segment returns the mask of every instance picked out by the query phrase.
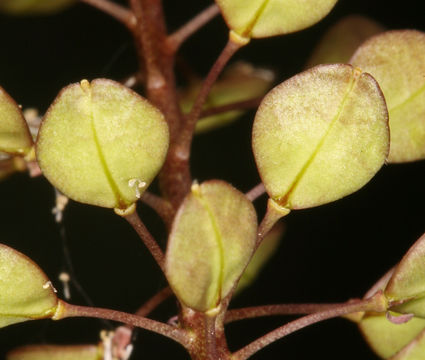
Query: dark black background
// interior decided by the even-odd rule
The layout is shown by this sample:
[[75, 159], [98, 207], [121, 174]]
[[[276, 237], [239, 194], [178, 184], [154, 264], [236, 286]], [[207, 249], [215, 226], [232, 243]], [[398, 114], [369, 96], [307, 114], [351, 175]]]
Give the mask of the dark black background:
[[[396, 263], [411, 245], [425, 230], [425, 162], [401, 165], [387, 165], [360, 191], [337, 202], [309, 210], [294, 211], [286, 218], [287, 232], [279, 251], [261, 274], [255, 284], [232, 302], [232, 307], [287, 302], [334, 302], [362, 296], [375, 280]], [[111, 18], [88, 6], [80, 4], [56, 16], [16, 18], [0, 15], [0, 83], [23, 107], [37, 107], [42, 114], [62, 87], [83, 78], [106, 77], [119, 80], [136, 69], [136, 60], [131, 37], [123, 27]], [[71, 202], [65, 217], [68, 246], [77, 277], [95, 305], [132, 312], [145, 300], [166, 284], [147, 251], [129, 226], [112, 211]], [[61, 285], [57, 278], [59, 272], [65, 269], [62, 241], [51, 214], [54, 199], [51, 187], [44, 178], [30, 179], [25, 175], [17, 175], [2, 182], [0, 189], [0, 241], [22, 251], [37, 262], [61, 291]], [[314, 45], [325, 30], [344, 15], [356, 13], [370, 16], [390, 29], [413, 28], [424, 30], [423, 13], [417, 10], [419, 1], [390, 2], [340, 0], [330, 15], [314, 27], [295, 34], [263, 40], [255, 40], [234, 57], [278, 70], [280, 82], [300, 71]], [[250, 112], [234, 126], [196, 138], [193, 148], [193, 174], [199, 181], [214, 178], [227, 180], [244, 192], [259, 182], [250, 148], [250, 131], [254, 113]], [[376, 359], [353, 324], [339, 319], [318, 324], [277, 342], [257, 354], [253, 359], [304, 359], [317, 358], [338, 359]], [[35, 343], [77, 343], [96, 342], [103, 324], [98, 320], [72, 319], [59, 322], [37, 321], [14, 325], [0, 330], [0, 359], [10, 349], [20, 344]], [[217, 18], [183, 46], [182, 54], [197, 72], [205, 73], [226, 42], [227, 30], [221, 18]], [[132, 358], [187, 359], [184, 350], [168, 340], [140, 330], [136, 352]], [[284, 318], [244, 321], [228, 327], [230, 348], [234, 350], [288, 320]], [[205, 0], [165, 0], [165, 6], [171, 31], [212, 2]], [[145, 206], [140, 206], [141, 216], [164, 245], [164, 238], [160, 220]], [[164, 321], [176, 313], [175, 303], [171, 299], [153, 315]], [[83, 297], [73, 289], [72, 303], [85, 304]], [[265, 200], [258, 201], [259, 213], [263, 212]]]

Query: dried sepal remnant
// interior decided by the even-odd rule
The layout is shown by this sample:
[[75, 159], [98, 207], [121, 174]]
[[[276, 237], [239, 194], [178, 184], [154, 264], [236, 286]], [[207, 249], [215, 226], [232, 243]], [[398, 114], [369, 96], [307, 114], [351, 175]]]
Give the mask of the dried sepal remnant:
[[388, 31], [373, 37], [360, 46], [351, 59], [350, 63], [371, 74], [378, 82], [383, 92], [388, 106], [391, 135], [391, 146], [388, 161], [394, 163], [413, 161], [425, 158], [425, 33], [413, 30]]
[[76, 0], [0, 0], [0, 12], [16, 15], [46, 14], [53, 13], [60, 11], [64, 9], [74, 3], [76, 3]]
[[37, 158], [43, 173], [51, 183], [67, 196], [77, 201], [110, 208], [126, 209], [136, 202], [161, 168], [168, 148], [168, 127], [161, 112], [139, 95], [119, 83], [105, 79], [97, 79], [90, 83], [84, 80], [80, 83], [70, 85], [62, 90], [47, 112], [42, 122], [36, 145]]
[[286, 34], [301, 30], [310, 26], [319, 21], [329, 13], [338, 0], [318, 0], [310, 1], [288, 0], [216, 0], [217, 4], [220, 8], [225, 20], [230, 28], [239, 35], [246, 38], [260, 38]]
[[31, 135], [21, 110], [17, 103], [10, 97], [2, 87], [0, 87], [0, 152], [5, 152], [18, 155], [25, 155], [29, 153], [33, 144]]
[[306, 208], [316, 206], [339, 199], [359, 189], [371, 179], [384, 163], [389, 147], [388, 114], [384, 98], [377, 83], [372, 76], [348, 65], [337, 64], [318, 66], [297, 75], [279, 85], [266, 95], [256, 114], [253, 129], [253, 149], [258, 169], [268, 194], [280, 205], [290, 209]]
[[24, 255], [6, 245], [0, 244], [0, 328], [12, 324], [34, 319], [53, 317], [56, 310], [58, 301], [53, 286], [46, 276], [34, 262]]
[[223, 181], [213, 180], [193, 185], [191, 193], [186, 197], [175, 218], [169, 238], [165, 264], [167, 278], [176, 295], [185, 306], [200, 311], [207, 311], [216, 307], [219, 303], [231, 290], [242, 273], [251, 257], [254, 249], [256, 240], [257, 220], [255, 210], [251, 204], [242, 193]]
[[10, 351], [6, 356], [6, 360], [47, 360], [45, 359], [54, 360], [100, 360], [104, 359], [102, 346], [90, 345], [27, 345]]
[[384, 27], [372, 19], [359, 15], [351, 15], [343, 18], [331, 27], [323, 36], [314, 50], [306, 66], [308, 68], [321, 64], [348, 63], [356, 50], [363, 42], [372, 36], [385, 31]]

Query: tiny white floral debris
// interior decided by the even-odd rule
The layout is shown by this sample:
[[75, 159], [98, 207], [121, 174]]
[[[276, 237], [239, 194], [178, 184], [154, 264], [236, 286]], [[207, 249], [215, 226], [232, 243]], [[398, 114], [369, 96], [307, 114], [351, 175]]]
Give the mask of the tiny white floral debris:
[[23, 111], [23, 113], [24, 117], [27, 123], [30, 130], [30, 132], [34, 140], [36, 139], [41, 122], [42, 117], [40, 115], [38, 109], [34, 108], [28, 108]]
[[53, 293], [57, 293], [57, 291], [54, 287], [51, 281], [47, 281], [43, 286], [43, 289], [48, 289], [49, 287], [55, 292]]
[[132, 331], [128, 327], [124, 326], [119, 326], [115, 331], [112, 340], [112, 351], [114, 359], [124, 360], [128, 360], [133, 350], [133, 346], [131, 343]]
[[112, 342], [113, 332], [105, 331], [107, 330], [102, 330], [100, 333], [100, 338], [102, 342], [103, 346], [104, 354], [103, 360], [113, 360], [112, 353]]
[[116, 331], [111, 331], [101, 330], [100, 337], [102, 342], [104, 354], [103, 360], [128, 360], [133, 350], [133, 345], [130, 343], [131, 339], [131, 330], [123, 326], [119, 326]]
[[55, 206], [52, 210], [52, 214], [55, 215], [55, 220], [58, 224], [62, 221], [63, 217], [63, 211], [64, 211], [67, 204], [68, 204], [69, 198], [60, 192], [59, 190], [55, 189], [56, 198], [56, 202]]
[[141, 196], [141, 191], [139, 191], [148, 185], [143, 181], [139, 179], [135, 178], [134, 179], [130, 179], [128, 182], [129, 187], [134, 188], [136, 193], [136, 197], [139, 199]]
[[61, 282], [62, 282], [63, 286], [63, 293], [66, 300], [69, 300], [71, 297], [69, 284], [70, 280], [70, 275], [66, 272], [61, 272], [58, 277]]

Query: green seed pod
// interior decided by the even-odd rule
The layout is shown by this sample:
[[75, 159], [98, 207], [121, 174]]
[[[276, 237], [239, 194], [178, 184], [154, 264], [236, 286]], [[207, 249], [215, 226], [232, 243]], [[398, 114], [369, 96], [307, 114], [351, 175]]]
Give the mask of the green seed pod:
[[[399, 360], [419, 360], [423, 358], [423, 352], [425, 349], [425, 343], [424, 339], [425, 333], [425, 320], [415, 317], [404, 323], [396, 324], [388, 320], [385, 314], [368, 314], [363, 317], [358, 326], [369, 345], [377, 355], [384, 359]], [[408, 355], [413, 349], [416, 353], [419, 350], [421, 357], [413, 357]], [[392, 314], [395, 316], [398, 314]]]
[[220, 9], [229, 27], [240, 36], [247, 38], [260, 38], [291, 33], [308, 27], [319, 21], [329, 13], [338, 0], [320, 0], [310, 1], [288, 0], [215, 0]]
[[376, 35], [361, 45], [349, 62], [369, 73], [377, 80], [381, 87], [388, 107], [391, 138], [391, 146], [388, 161], [392, 163], [398, 163], [425, 159], [425, 33], [412, 30], [403, 30], [399, 31], [391, 31]]
[[409, 250], [400, 262], [396, 267], [385, 289], [385, 294], [389, 301], [395, 303], [403, 302], [402, 304], [392, 308], [396, 311], [407, 314], [412, 314], [425, 319], [425, 279], [423, 274], [425, 273], [425, 233], [415, 243]]
[[228, 295], [241, 275], [251, 257], [256, 243], [257, 221], [255, 210], [252, 204], [244, 195], [228, 184], [222, 181], [215, 180], [192, 185], [192, 190], [179, 209], [172, 226], [168, 242], [165, 265], [167, 277], [172, 288], [179, 300], [186, 306], [192, 309], [205, 312], [218, 306], [221, 300]]
[[[382, 290], [388, 300], [390, 312], [386, 314], [365, 314], [358, 323], [360, 330], [371, 347], [381, 358], [395, 360], [422, 360], [425, 349], [425, 313], [424, 309], [425, 303], [425, 283], [423, 275], [425, 270], [425, 234], [419, 239], [409, 250], [397, 266], [387, 274], [373, 287], [373, 291]], [[369, 290], [369, 295], [373, 294]]]
[[297, 209], [318, 206], [341, 198], [361, 188], [371, 179], [384, 163], [389, 149], [388, 115], [385, 101], [377, 83], [370, 75], [348, 65], [338, 64], [318, 66], [299, 74], [279, 85], [266, 95], [256, 114], [253, 129], [253, 150], [258, 169], [267, 192], [280, 206], [290, 209]]
[[0, 244], [0, 328], [12, 324], [34, 319], [49, 318], [53, 316], [56, 310], [58, 303], [54, 288], [46, 276], [42, 271], [34, 262], [24, 255], [6, 245]]
[[165, 159], [168, 147], [168, 127], [161, 112], [134, 92], [120, 84], [111, 80], [97, 79], [90, 83], [84, 79], [80, 84], [73, 84], [63, 89], [48, 110], [41, 124], [36, 145], [37, 158], [43, 173], [54, 186], [71, 199], [85, 203], [124, 210], [135, 203], [159, 171]]
[[314, 50], [306, 66], [308, 68], [321, 64], [344, 63], [348, 63], [356, 50], [363, 42], [372, 36], [385, 31], [384, 27], [378, 23], [366, 17], [359, 15], [352, 15], [343, 18], [334, 25], [324, 34], [319, 43]]
[[18, 155], [27, 155], [31, 150], [33, 143], [29, 130], [21, 110], [14, 100], [8, 95], [2, 87], [0, 87], [0, 152], [5, 152]]

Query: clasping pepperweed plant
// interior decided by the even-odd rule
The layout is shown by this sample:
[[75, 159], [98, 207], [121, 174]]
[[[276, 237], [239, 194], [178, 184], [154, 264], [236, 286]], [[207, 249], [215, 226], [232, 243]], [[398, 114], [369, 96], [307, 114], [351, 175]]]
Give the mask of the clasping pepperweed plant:
[[[235, 360], [298, 357], [281, 339], [309, 326], [330, 319], [343, 318], [347, 327], [357, 327], [372, 350], [366, 356], [395, 360], [415, 360], [425, 358], [425, 234], [416, 240], [404, 256], [382, 261], [395, 241], [364, 231], [365, 240], [354, 239], [349, 228], [339, 231], [337, 241], [350, 243], [345, 251], [331, 242], [321, 249], [330, 254], [331, 276], [319, 280], [317, 290], [329, 281], [340, 297], [353, 279], [342, 273], [345, 260], [355, 257], [357, 277], [370, 273], [370, 283], [357, 291], [353, 284], [348, 295], [331, 303], [293, 301], [291, 282], [302, 288], [309, 286], [298, 264], [304, 263], [314, 284], [315, 268], [310, 258], [322, 258], [316, 243], [326, 244], [327, 239], [310, 233], [314, 240], [291, 249], [280, 265], [283, 243], [297, 243], [297, 233], [309, 228], [315, 217], [326, 223], [325, 208], [346, 211], [338, 206], [379, 183], [374, 178], [390, 168], [420, 167], [425, 155], [425, 34], [417, 29], [391, 29], [359, 14], [327, 21], [342, 8], [343, 0], [214, 0], [178, 25], [170, 25], [192, 5], [185, 1], [172, 5], [160, 0], [131, 0], [122, 3], [109, 0], [0, 0], [1, 22], [52, 20], [73, 15], [110, 17], [118, 31], [126, 31], [127, 44], [103, 62], [104, 70], [86, 73], [69, 69], [69, 76], [57, 88], [48, 107], [25, 102], [0, 79], [0, 175], [5, 186], [21, 181], [2, 204], [5, 218], [20, 218], [11, 228], [4, 219], [0, 248], [0, 328], [6, 340], [4, 354], [7, 360], [84, 359], [190, 358], [194, 360]], [[283, 76], [276, 63], [259, 66], [242, 59], [260, 44], [278, 44], [316, 26], [321, 20], [330, 25], [308, 57], [294, 72]], [[211, 22], [224, 35], [222, 48], [206, 68], [195, 71], [190, 64], [199, 54], [189, 47], [205, 34], [208, 41], [196, 46], [213, 47], [208, 30]], [[387, 208], [376, 211], [403, 212], [424, 194], [420, 192], [405, 205], [405, 185], [385, 193]], [[376, 205], [365, 195], [345, 217], [354, 217], [356, 229], [368, 226], [367, 209]], [[227, 172], [224, 159], [216, 166], [213, 159], [221, 151], [234, 162], [233, 150], [250, 164], [248, 172], [233, 163]], [[274, 305], [256, 304], [260, 291], [281, 289], [286, 295], [273, 301]], [[251, 327], [257, 334], [245, 336], [245, 329], [232, 326], [274, 316], [277, 322]], [[61, 37], [60, 46], [70, 46], [77, 57], [87, 61], [87, 51]], [[18, 245], [29, 227], [33, 247]], [[399, 225], [386, 221], [383, 214], [371, 218], [389, 228]], [[38, 233], [40, 217], [50, 224], [49, 231]], [[376, 261], [372, 271], [364, 260], [370, 252]], [[267, 272], [267, 262], [273, 256], [278, 265]], [[119, 64], [125, 52], [131, 52], [129, 64]], [[334, 336], [327, 346], [336, 348], [339, 336]], [[109, 40], [96, 25], [100, 42]], [[279, 355], [266, 353], [273, 342]], [[70, 32], [81, 25], [73, 19], [69, 25]], [[44, 267], [43, 257], [57, 260]], [[66, 345], [60, 333], [72, 335]], [[30, 194], [34, 188], [45, 189], [39, 194]], [[96, 318], [87, 323], [75, 318]], [[342, 351], [334, 357], [350, 357]], [[283, 50], [290, 59], [291, 47]], [[237, 171], [239, 178], [225, 175]], [[353, 251], [353, 241], [362, 251]], [[304, 219], [299, 227], [293, 219]], [[106, 289], [98, 295], [93, 288]], [[48, 233], [51, 239], [38, 241]]]

